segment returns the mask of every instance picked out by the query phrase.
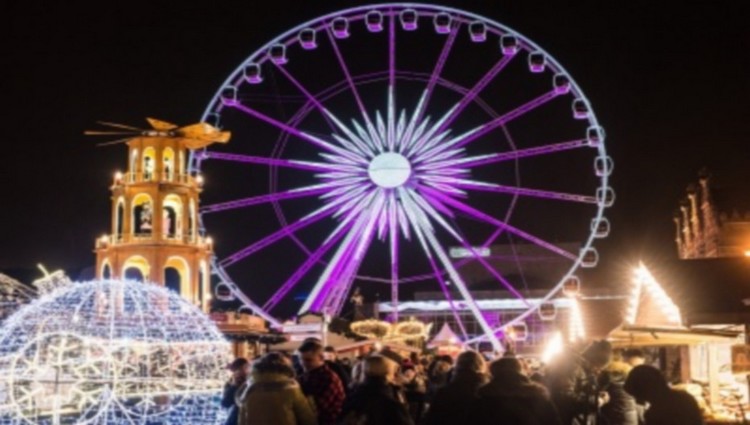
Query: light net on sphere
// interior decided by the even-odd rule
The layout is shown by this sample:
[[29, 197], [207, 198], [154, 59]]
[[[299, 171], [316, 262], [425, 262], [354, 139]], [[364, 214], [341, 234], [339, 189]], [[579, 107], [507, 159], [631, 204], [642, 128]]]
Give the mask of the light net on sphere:
[[102, 280], [73, 284], [56, 290], [39, 298], [10, 317], [0, 332], [0, 424], [186, 424], [203, 425], [224, 423], [219, 401], [225, 378], [224, 367], [229, 360], [230, 347], [214, 324], [197, 308], [176, 294], [156, 285], [126, 281]]

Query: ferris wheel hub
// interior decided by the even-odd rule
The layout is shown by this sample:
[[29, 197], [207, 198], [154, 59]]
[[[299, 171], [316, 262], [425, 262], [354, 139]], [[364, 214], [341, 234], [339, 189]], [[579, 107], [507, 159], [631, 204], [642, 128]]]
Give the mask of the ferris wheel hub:
[[386, 188], [395, 188], [404, 185], [409, 179], [412, 172], [411, 165], [406, 157], [398, 153], [392, 152], [385, 152], [374, 157], [371, 161], [368, 167], [368, 174], [372, 182], [381, 187]]

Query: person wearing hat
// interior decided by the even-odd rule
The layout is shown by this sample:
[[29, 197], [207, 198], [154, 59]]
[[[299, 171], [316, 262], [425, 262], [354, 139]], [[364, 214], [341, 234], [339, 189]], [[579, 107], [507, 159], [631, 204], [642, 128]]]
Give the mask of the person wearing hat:
[[225, 385], [221, 405], [223, 408], [228, 409], [228, 417], [225, 423], [227, 425], [237, 425], [238, 421], [238, 407], [235, 402], [235, 399], [238, 391], [245, 383], [249, 374], [250, 365], [247, 359], [240, 357], [230, 363], [226, 368], [233, 373], [230, 379]]

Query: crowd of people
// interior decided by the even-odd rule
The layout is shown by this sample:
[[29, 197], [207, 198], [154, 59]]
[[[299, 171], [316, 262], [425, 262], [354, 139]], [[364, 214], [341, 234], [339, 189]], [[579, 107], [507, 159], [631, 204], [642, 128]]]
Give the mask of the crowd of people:
[[387, 348], [361, 357], [353, 362], [338, 358], [333, 348], [323, 346], [318, 339], [304, 341], [295, 355], [273, 352], [263, 355], [251, 363], [244, 359], [237, 359], [229, 366], [233, 374], [225, 388], [222, 405], [229, 410], [226, 425], [674, 425], [703, 425], [700, 409], [691, 395], [671, 389], [661, 372], [652, 366], [643, 364], [643, 354], [631, 349], [618, 358], [606, 342], [595, 343], [582, 353], [565, 352], [543, 367], [534, 367], [509, 352], [491, 362], [475, 351], [464, 351], [455, 358], [448, 356], [424, 357], [414, 354], [405, 359]]

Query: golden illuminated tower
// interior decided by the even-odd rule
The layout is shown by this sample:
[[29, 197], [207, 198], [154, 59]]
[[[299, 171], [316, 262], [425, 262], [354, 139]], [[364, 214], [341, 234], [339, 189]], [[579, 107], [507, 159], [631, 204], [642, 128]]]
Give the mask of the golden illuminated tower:
[[[189, 173], [187, 161], [191, 150], [199, 149], [216, 142], [226, 143], [231, 135], [204, 123], [179, 128], [175, 125], [148, 118], [153, 130], [142, 130], [117, 124], [104, 124], [134, 132], [134, 136], [121, 140], [129, 146], [127, 172], [116, 172], [111, 188], [112, 222], [110, 233], [97, 240], [95, 249], [97, 260], [96, 272], [98, 278], [127, 278], [159, 284], [174, 290], [207, 312], [211, 295], [210, 287], [209, 264], [212, 254], [212, 240], [198, 233], [197, 213], [203, 177]], [[88, 132], [88, 134], [123, 134], [119, 131], [105, 132]]]

